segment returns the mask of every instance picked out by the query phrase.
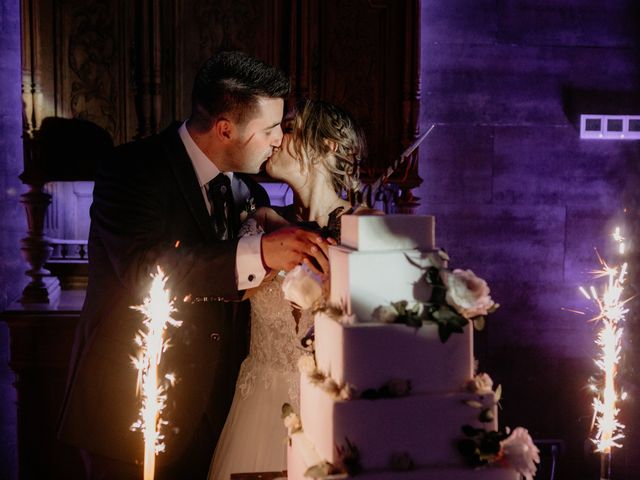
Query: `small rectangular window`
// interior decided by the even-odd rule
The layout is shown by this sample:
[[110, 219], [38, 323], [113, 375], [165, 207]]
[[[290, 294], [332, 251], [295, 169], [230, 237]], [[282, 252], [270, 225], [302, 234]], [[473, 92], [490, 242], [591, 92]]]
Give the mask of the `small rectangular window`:
[[622, 132], [623, 130], [623, 120], [621, 119], [608, 119], [607, 122], [607, 131], [610, 132]]

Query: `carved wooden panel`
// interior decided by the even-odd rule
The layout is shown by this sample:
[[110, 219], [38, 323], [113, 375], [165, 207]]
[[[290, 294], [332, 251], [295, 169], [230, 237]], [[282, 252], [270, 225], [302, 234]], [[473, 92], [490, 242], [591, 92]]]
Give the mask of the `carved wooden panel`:
[[170, 66], [176, 73], [176, 90], [179, 95], [180, 103], [176, 111], [176, 118], [185, 118], [190, 113], [191, 89], [196, 72], [205, 60], [218, 49], [240, 50], [257, 57], [266, 62], [288, 70], [288, 56], [286, 49], [290, 35], [290, 0], [184, 0], [176, 4], [176, 19], [175, 24], [180, 35], [176, 37], [175, 56], [171, 61]]
[[363, 126], [369, 143], [369, 166], [373, 168], [369, 175], [381, 174], [419, 134], [417, 119], [419, 103], [419, 1], [369, 0], [315, 0], [302, 3], [302, 31], [297, 33], [300, 37], [297, 70], [299, 80], [297, 94], [324, 99], [343, 106], [353, 114]]
[[122, 0], [22, 0], [23, 18], [23, 67], [26, 131], [32, 132], [46, 116], [76, 117], [93, 121], [111, 134], [116, 144], [158, 131], [172, 120], [185, 118], [189, 114], [191, 86], [197, 69], [216, 49], [239, 49], [290, 72], [296, 97], [322, 98], [344, 106], [363, 123], [370, 144], [371, 164], [379, 172], [418, 136], [417, 119], [420, 92], [419, 71], [419, 0], [137, 0], [133, 2]]
[[86, 119], [104, 128], [118, 144], [132, 137], [134, 112], [127, 107], [132, 102], [131, 77], [128, 49], [131, 45], [132, 26], [131, 3], [124, 0], [62, 0], [51, 2], [40, 0], [22, 0], [23, 28], [23, 90], [25, 102], [26, 132], [30, 134], [39, 127], [44, 118], [50, 116]]

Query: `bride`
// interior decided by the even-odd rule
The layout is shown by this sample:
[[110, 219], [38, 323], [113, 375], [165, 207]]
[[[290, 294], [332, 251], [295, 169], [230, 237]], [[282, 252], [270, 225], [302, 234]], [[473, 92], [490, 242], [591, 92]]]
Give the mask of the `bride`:
[[[236, 386], [233, 402], [210, 466], [209, 480], [228, 480], [232, 473], [255, 472], [280, 472], [286, 470], [286, 441], [287, 431], [280, 416], [281, 406], [288, 402], [299, 412], [299, 394], [297, 362], [301, 352], [301, 339], [313, 323], [311, 312], [294, 310], [282, 293], [283, 273], [274, 272], [272, 281], [264, 283], [251, 297], [251, 339], [249, 355], [242, 364]], [[306, 101], [295, 114], [290, 131], [285, 133], [281, 149], [272, 155], [265, 168], [272, 178], [286, 182], [293, 189], [294, 203], [282, 210], [284, 220], [271, 210], [257, 212], [258, 230], [268, 230], [286, 223], [303, 223], [328, 231], [331, 236], [339, 240], [339, 215], [352, 212], [350, 203], [341, 197], [341, 193], [358, 188], [357, 165], [364, 153], [364, 137], [352, 118], [342, 109], [322, 101]]]

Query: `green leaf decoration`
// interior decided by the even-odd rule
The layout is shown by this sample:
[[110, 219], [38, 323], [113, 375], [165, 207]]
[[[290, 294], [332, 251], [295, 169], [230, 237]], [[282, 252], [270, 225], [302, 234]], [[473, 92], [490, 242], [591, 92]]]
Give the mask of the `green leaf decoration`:
[[443, 306], [432, 314], [433, 319], [438, 325], [438, 331], [441, 342], [445, 343], [452, 333], [463, 333], [463, 328], [468, 322], [468, 320], [460, 315], [448, 306]]
[[[442, 250], [437, 253], [439, 258], [430, 257], [432, 266], [425, 267], [412, 259], [409, 255], [404, 254], [408, 262], [412, 265], [422, 270], [423, 274], [421, 280], [431, 287], [431, 292], [429, 301], [423, 304], [422, 314], [417, 315], [418, 308], [414, 306], [408, 308], [408, 301], [403, 301], [391, 303], [398, 315], [394, 323], [402, 323], [415, 328], [420, 328], [424, 322], [432, 322], [438, 324], [438, 334], [442, 343], [446, 342], [453, 333], [462, 333], [469, 321], [455, 310], [452, 306], [447, 303], [447, 287], [444, 282], [443, 272], [450, 272], [447, 267], [449, 258], [446, 251]], [[480, 331], [484, 329], [486, 321], [485, 316], [479, 316], [472, 319], [473, 328]], [[498, 308], [500, 304], [494, 303], [487, 313], [492, 313]]]
[[475, 428], [470, 425], [462, 425], [462, 430], [465, 435], [469, 437], [472, 437], [478, 434], [481, 430]]
[[439, 248], [438, 254], [442, 260], [448, 261], [451, 259], [445, 249], [441, 248], [440, 250]]
[[473, 325], [476, 331], [481, 331], [485, 328], [486, 322], [486, 320], [484, 316], [473, 317]]
[[408, 301], [404, 300], [403, 300], [396, 302], [392, 302], [391, 304], [395, 309], [398, 313], [399, 316], [403, 316], [406, 315], [406, 310], [408, 303]]
[[482, 410], [479, 416], [479, 420], [483, 423], [487, 423], [493, 421], [495, 417], [493, 412], [491, 408], [487, 408]]
[[458, 450], [467, 461], [470, 466], [476, 467], [492, 463], [496, 460], [500, 450], [500, 442], [509, 436], [503, 431], [486, 431], [482, 429], [476, 429], [468, 425], [462, 427], [463, 432], [467, 438], [461, 439], [457, 442]]
[[411, 391], [412, 387], [410, 380], [398, 379], [393, 379], [377, 389], [371, 388], [364, 390], [360, 396], [361, 399], [371, 400], [395, 398], [409, 395]]
[[363, 391], [360, 397], [360, 398], [364, 399], [373, 400], [380, 398], [376, 389], [371, 388]]
[[438, 327], [438, 332], [441, 343], [445, 343], [453, 332], [447, 328], [448, 327], [444, 324], [439, 324]]
[[358, 448], [349, 439], [345, 437], [346, 444], [343, 446], [337, 445], [336, 448], [337, 456], [339, 460], [338, 465], [339, 469], [351, 475], [356, 475], [362, 471], [362, 467], [360, 461], [360, 454]]
[[430, 299], [430, 303], [431, 303], [437, 306], [444, 305], [446, 304], [446, 287], [443, 285], [432, 285], [432, 290]]
[[495, 390], [494, 394], [496, 403], [499, 402], [502, 396], [502, 387], [500, 383]]
[[469, 400], [465, 402], [467, 405], [472, 407], [475, 408], [481, 409], [484, 405], [480, 402], [476, 400]]
[[496, 435], [491, 435], [492, 432], [488, 432], [488, 435], [487, 435], [481, 439], [479, 447], [482, 453], [492, 455], [490, 454], [497, 455], [500, 451], [500, 438]]
[[414, 312], [409, 312], [403, 317], [403, 321], [400, 323], [403, 323], [410, 327], [419, 328], [423, 325], [423, 320], [421, 316]]
[[427, 283], [433, 286], [442, 286], [444, 285], [438, 268], [434, 267], [429, 267], [424, 274], [424, 278]]
[[410, 471], [414, 469], [415, 465], [413, 461], [410, 456], [406, 453], [399, 453], [395, 454], [392, 454], [389, 464], [391, 470], [400, 472], [405, 471]]
[[457, 446], [459, 451], [463, 457], [469, 458], [473, 458], [476, 454], [476, 448], [477, 450], [476, 444], [474, 440], [469, 438], [470, 439], [463, 439], [458, 442]]
[[500, 306], [500, 304], [496, 303], [494, 303], [487, 311], [488, 313], [492, 313], [496, 311]]
[[304, 476], [311, 478], [321, 478], [329, 475], [335, 472], [335, 468], [330, 463], [326, 462], [321, 463], [310, 467], [305, 471]]

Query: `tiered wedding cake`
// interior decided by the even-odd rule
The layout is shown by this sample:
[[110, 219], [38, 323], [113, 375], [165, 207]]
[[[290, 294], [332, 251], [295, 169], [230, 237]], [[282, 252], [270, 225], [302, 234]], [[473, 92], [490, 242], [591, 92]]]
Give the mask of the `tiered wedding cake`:
[[[315, 354], [301, 358], [300, 417], [286, 405], [282, 414], [289, 429], [288, 480], [339, 478], [355, 474], [362, 480], [412, 479], [428, 480], [503, 479], [518, 480], [518, 471], [508, 466], [508, 461], [522, 473], [530, 474], [538, 454], [525, 429], [516, 429], [508, 440], [506, 433], [497, 431], [497, 396], [488, 375], [474, 375], [472, 318], [476, 321], [494, 308], [485, 282], [468, 271], [448, 271], [446, 254], [435, 249], [433, 216], [388, 215], [384, 216], [344, 216], [342, 220], [342, 244], [330, 248], [331, 282], [330, 305], [315, 314]], [[485, 469], [472, 466], [493, 464]]]

